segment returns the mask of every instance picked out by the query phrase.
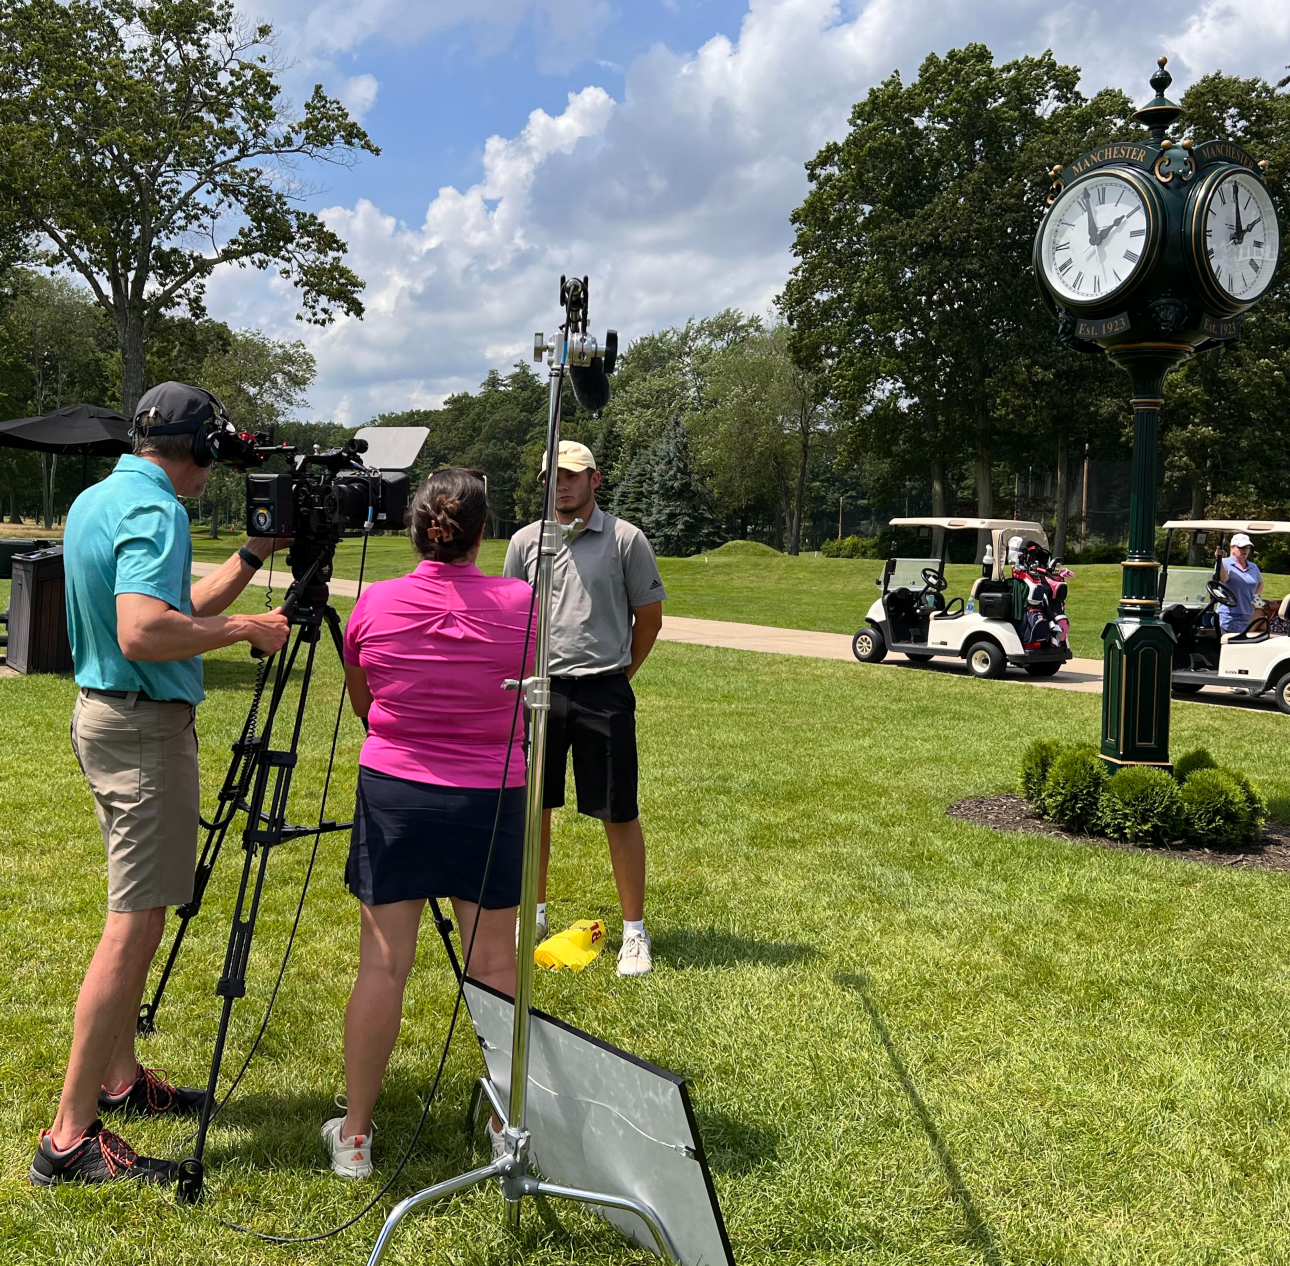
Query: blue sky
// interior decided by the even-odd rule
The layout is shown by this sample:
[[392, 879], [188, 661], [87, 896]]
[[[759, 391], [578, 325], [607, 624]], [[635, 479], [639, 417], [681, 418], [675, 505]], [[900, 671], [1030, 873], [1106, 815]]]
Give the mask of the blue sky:
[[555, 284], [561, 271], [593, 275], [593, 324], [618, 327], [624, 340], [728, 306], [767, 312], [791, 265], [789, 215], [807, 191], [802, 165], [827, 141], [843, 135], [851, 105], [895, 68], [910, 75], [926, 54], [982, 40], [1002, 59], [1052, 48], [1061, 60], [1083, 67], [1086, 91], [1114, 83], [1143, 100], [1157, 55], [1168, 54], [1177, 92], [1210, 69], [1280, 79], [1290, 61], [1290, 4], [1283, 0], [862, 0], [477, 0], [471, 6], [434, 0], [235, 0], [247, 17], [272, 21], [278, 34], [287, 91], [298, 101], [319, 81], [360, 117], [384, 152], [349, 171], [309, 172], [324, 187], [310, 202], [350, 244], [350, 263], [367, 282], [365, 320], [343, 319], [323, 330], [298, 324], [295, 292], [276, 275], [233, 270], [213, 278], [208, 301], [213, 316], [281, 338], [304, 338], [319, 363], [308, 416], [356, 424], [381, 411], [431, 405], [523, 355], [533, 332], [555, 323]]

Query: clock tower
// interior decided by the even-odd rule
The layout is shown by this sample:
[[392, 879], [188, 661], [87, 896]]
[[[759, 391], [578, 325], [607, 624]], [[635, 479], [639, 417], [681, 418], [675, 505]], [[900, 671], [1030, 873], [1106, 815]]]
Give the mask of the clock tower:
[[1130, 374], [1134, 423], [1129, 539], [1117, 619], [1104, 629], [1104, 677], [1101, 755], [1113, 768], [1140, 763], [1168, 768], [1173, 633], [1160, 618], [1159, 566], [1154, 552], [1158, 425], [1165, 376], [1192, 356], [1240, 337], [1242, 315], [1271, 287], [1281, 249], [1279, 223], [1264, 180], [1266, 167], [1230, 141], [1175, 142], [1166, 135], [1184, 111], [1164, 95], [1172, 81], [1163, 56], [1150, 82], [1156, 96], [1133, 116], [1148, 129], [1147, 137], [1105, 145], [1051, 171], [1052, 188], [1032, 256], [1041, 294], [1056, 316], [1059, 339], [1073, 350], [1108, 356]]

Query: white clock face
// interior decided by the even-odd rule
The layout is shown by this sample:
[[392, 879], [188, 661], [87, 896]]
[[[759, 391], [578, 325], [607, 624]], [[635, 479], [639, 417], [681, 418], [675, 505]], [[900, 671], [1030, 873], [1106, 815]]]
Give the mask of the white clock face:
[[1221, 180], [1209, 198], [1204, 219], [1205, 246], [1210, 269], [1222, 290], [1234, 299], [1244, 302], [1252, 302], [1271, 284], [1279, 252], [1279, 230], [1273, 204], [1267, 191], [1257, 179], [1239, 172]]
[[1049, 284], [1057, 294], [1075, 302], [1090, 303], [1115, 293], [1129, 281], [1146, 249], [1149, 229], [1148, 216], [1141, 194], [1126, 180], [1110, 175], [1096, 177], [1065, 191], [1050, 211], [1041, 248], [1041, 264]]

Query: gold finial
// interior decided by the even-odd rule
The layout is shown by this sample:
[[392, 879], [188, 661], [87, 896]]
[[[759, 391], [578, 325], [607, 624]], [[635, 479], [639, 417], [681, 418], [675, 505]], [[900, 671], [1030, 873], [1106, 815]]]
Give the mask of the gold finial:
[[1170, 150], [1173, 146], [1173, 141], [1166, 139], [1161, 142], [1161, 150]]
[[1184, 149], [1190, 152], [1194, 146], [1194, 140], [1190, 137], [1184, 139], [1181, 143]]
[[1258, 162], [1258, 166], [1265, 174], [1269, 167], [1269, 161], [1265, 159]]
[[1158, 65], [1163, 68], [1167, 65], [1168, 60], [1167, 56], [1162, 55], [1158, 59]]
[[1060, 164], [1055, 164], [1050, 170], [1048, 174], [1054, 179], [1061, 175], [1064, 167]]

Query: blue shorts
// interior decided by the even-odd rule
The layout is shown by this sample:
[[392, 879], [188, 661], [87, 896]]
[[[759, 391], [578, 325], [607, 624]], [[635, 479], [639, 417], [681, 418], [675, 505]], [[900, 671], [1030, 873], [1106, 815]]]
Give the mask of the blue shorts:
[[[487, 909], [502, 909], [519, 905], [525, 813], [524, 787], [471, 789], [416, 782], [360, 767], [353, 829], [345, 874], [346, 887], [365, 904], [376, 905], [416, 899], [454, 898], [480, 904]], [[490, 865], [488, 861], [495, 820], [498, 826]]]

